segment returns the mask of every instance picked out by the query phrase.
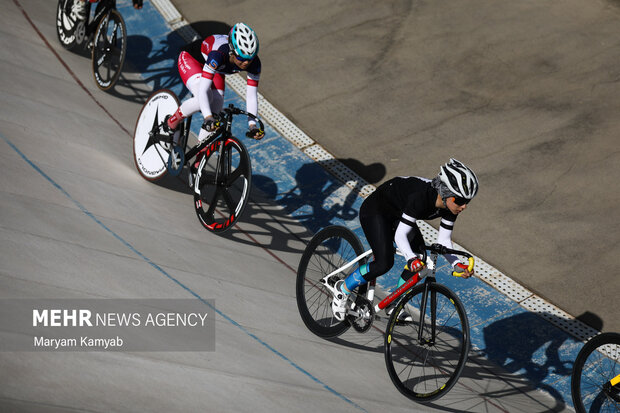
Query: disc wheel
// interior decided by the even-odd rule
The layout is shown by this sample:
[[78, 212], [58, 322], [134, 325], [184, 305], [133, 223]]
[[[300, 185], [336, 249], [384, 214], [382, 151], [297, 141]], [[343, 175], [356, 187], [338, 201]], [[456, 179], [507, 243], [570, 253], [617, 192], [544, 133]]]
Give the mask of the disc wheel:
[[135, 164], [138, 171], [142, 177], [150, 181], [154, 181], [163, 177], [167, 171], [167, 165], [170, 154], [170, 146], [162, 141], [162, 132], [159, 127], [163, 122], [166, 116], [175, 112], [179, 106], [179, 100], [171, 90], [163, 89], [152, 94], [143, 106], [139, 115], [134, 132], [134, 143], [133, 147]]

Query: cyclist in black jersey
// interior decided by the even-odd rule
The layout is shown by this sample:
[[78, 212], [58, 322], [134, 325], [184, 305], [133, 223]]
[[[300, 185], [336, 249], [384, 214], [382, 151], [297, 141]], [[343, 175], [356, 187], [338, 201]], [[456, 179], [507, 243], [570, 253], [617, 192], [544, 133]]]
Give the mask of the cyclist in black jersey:
[[[451, 233], [457, 217], [467, 206], [478, 190], [478, 180], [474, 172], [458, 160], [452, 159], [441, 167], [439, 175], [432, 180], [418, 177], [396, 177], [380, 185], [361, 205], [359, 217], [362, 228], [373, 252], [374, 260], [367, 264], [362, 265], [345, 279], [337, 282], [333, 290], [343, 292], [339, 300], [335, 294], [332, 304], [333, 313], [337, 319], [344, 320], [348, 296], [355, 288], [388, 272], [394, 264], [394, 241], [408, 263], [399, 280], [399, 287], [415, 274], [423, 270], [425, 266], [422, 257], [424, 242], [422, 235], [416, 223], [418, 219], [426, 220], [441, 218], [437, 242], [452, 249]], [[457, 272], [463, 272], [463, 277], [468, 278], [474, 274], [456, 256], [447, 254], [445, 257]]]

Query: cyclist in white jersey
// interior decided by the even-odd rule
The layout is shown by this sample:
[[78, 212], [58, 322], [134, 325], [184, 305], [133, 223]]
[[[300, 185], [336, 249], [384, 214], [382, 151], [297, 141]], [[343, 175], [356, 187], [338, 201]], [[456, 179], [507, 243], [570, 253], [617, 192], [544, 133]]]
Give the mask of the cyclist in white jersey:
[[[201, 45], [201, 54], [205, 64], [200, 63], [186, 51], [181, 52], [178, 61], [178, 69], [183, 81], [193, 96], [182, 103], [177, 112], [167, 119], [167, 126], [170, 131], [175, 131], [183, 118], [190, 116], [200, 110], [204, 118], [204, 122], [198, 137], [202, 141], [214, 131], [215, 120], [213, 115], [221, 112], [223, 106], [225, 87], [225, 75], [243, 71], [247, 72], [246, 105], [246, 111], [257, 117], [258, 109], [258, 95], [257, 91], [261, 68], [261, 63], [258, 56], [259, 44], [256, 34], [250, 27], [243, 23], [237, 23], [231, 29], [228, 35], [215, 35], [205, 38]], [[249, 117], [248, 122], [251, 138], [260, 139], [264, 136], [264, 132], [260, 131], [253, 119]]]
[[[415, 274], [423, 270], [426, 264], [421, 260], [424, 240], [415, 220], [441, 218], [437, 242], [448, 248], [452, 248], [451, 234], [457, 216], [466, 209], [468, 204], [478, 191], [478, 179], [472, 170], [457, 160], [452, 159], [441, 167], [439, 175], [432, 180], [416, 177], [396, 177], [379, 186], [363, 203], [360, 209], [360, 222], [374, 255], [374, 260], [361, 266], [351, 274], [334, 285], [334, 296], [331, 309], [338, 320], [344, 320], [348, 296], [355, 288], [388, 272], [394, 264], [394, 242], [408, 262], [399, 281], [399, 287]], [[466, 264], [461, 263], [456, 256], [447, 254], [445, 257], [457, 272], [462, 272], [465, 279], [473, 275]]]

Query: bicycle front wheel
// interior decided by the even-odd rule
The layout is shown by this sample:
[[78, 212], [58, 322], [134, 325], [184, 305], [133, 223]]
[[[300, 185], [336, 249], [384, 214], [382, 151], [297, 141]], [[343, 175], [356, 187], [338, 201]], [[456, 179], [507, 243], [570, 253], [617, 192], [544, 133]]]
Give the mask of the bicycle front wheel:
[[[305, 249], [300, 261], [297, 273], [296, 286], [296, 298], [299, 311], [302, 319], [307, 328], [315, 334], [324, 338], [337, 336], [345, 332], [350, 326], [347, 321], [340, 321], [335, 318], [331, 310], [332, 294], [319, 280], [357, 257], [363, 253], [363, 248], [361, 243], [354, 233], [342, 226], [329, 226], [316, 233]], [[363, 261], [354, 265], [335, 276], [340, 279], [344, 278], [356, 269]]]
[[243, 143], [233, 137], [217, 139], [205, 148], [204, 153], [197, 169], [194, 185], [194, 206], [199, 220], [204, 227], [211, 232], [222, 233], [231, 228], [239, 219], [248, 201], [251, 187], [251, 164], [249, 155]]
[[[425, 299], [425, 285], [421, 284], [412, 289], [398, 303], [389, 320], [385, 338], [385, 361], [391, 380], [401, 393], [412, 400], [423, 403], [435, 400], [446, 394], [457, 381], [464, 367], [470, 347], [469, 325], [465, 309], [456, 295], [447, 287], [433, 282], [428, 284], [428, 294]], [[403, 321], [406, 315], [410, 316], [409, 321]]]
[[92, 51], [92, 67], [94, 79], [99, 89], [106, 91], [112, 88], [116, 83], [119, 77], [124, 63], [127, 47], [127, 42], [126, 25], [121, 15], [117, 10], [113, 9], [100, 22], [95, 33]]
[[603, 333], [596, 336], [586, 343], [579, 353], [574, 365], [571, 378], [571, 392], [575, 409], [578, 413], [587, 412], [620, 412], [620, 384], [609, 382], [614, 379], [620, 380], [620, 333]]
[[150, 181], [154, 181], [163, 177], [167, 171], [167, 163], [170, 156], [170, 144], [159, 140], [158, 136], [162, 133], [159, 127], [163, 122], [166, 116], [174, 113], [179, 108], [179, 102], [177, 96], [171, 91], [167, 89], [162, 89], [151, 94], [142, 108], [138, 118], [134, 132], [133, 147], [135, 165], [142, 177]]

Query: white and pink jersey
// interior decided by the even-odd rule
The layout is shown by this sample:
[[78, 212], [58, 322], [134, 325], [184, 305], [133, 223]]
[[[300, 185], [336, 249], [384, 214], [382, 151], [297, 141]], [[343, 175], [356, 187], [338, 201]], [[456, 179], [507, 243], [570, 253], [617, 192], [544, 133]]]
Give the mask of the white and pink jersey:
[[[243, 71], [233, 63], [231, 63], [229, 58], [230, 50], [227, 35], [213, 35], [204, 39], [201, 45], [201, 52], [205, 62], [203, 69], [203, 76], [212, 78], [216, 74], [226, 75]], [[260, 59], [257, 56], [252, 62], [246, 71], [247, 73], [247, 84], [251, 86], [257, 86], [260, 77], [261, 65]]]
[[[225, 85], [225, 75], [237, 73], [243, 71], [231, 61], [227, 35], [213, 35], [204, 39], [201, 45], [201, 53], [204, 60], [204, 65], [191, 55], [185, 51], [180, 54], [178, 61], [178, 69], [183, 81], [194, 97], [182, 104], [179, 115], [186, 118], [199, 109], [205, 118], [212, 115], [212, 111], [218, 113], [222, 108]], [[260, 57], [256, 56], [246, 70], [247, 75], [246, 106], [247, 112], [257, 116], [258, 108], [258, 95], [257, 90], [261, 69]], [[248, 119], [251, 128], [256, 122]]]

